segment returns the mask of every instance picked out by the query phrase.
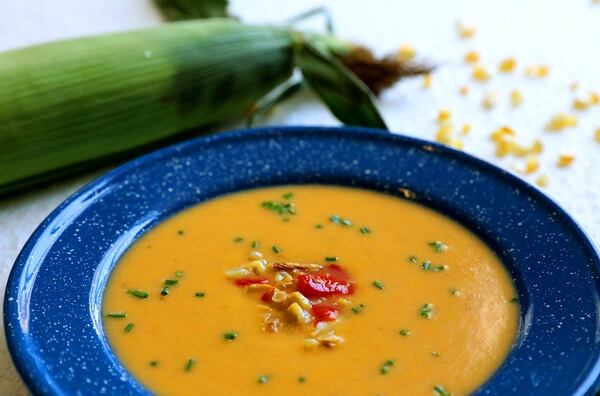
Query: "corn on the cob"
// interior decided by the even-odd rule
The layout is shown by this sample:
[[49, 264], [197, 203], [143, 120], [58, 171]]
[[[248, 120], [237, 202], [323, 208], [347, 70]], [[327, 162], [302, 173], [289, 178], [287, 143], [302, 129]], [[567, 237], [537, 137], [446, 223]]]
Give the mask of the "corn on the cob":
[[0, 194], [31, 183], [68, 173], [92, 163], [168, 137], [178, 132], [208, 125], [229, 117], [242, 115], [257, 100], [292, 74], [294, 40], [292, 30], [284, 28], [245, 25], [229, 19], [207, 20], [171, 23], [160, 27], [130, 32], [78, 39], [15, 50], [0, 54]]

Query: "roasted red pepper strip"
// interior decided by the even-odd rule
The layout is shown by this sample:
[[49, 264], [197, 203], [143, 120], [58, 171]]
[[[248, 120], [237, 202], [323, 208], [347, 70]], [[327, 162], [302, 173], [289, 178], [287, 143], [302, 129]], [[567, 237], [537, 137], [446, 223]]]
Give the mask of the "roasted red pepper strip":
[[275, 288], [271, 288], [262, 294], [261, 299], [263, 302], [267, 303], [272, 301], [273, 293], [274, 295]]
[[352, 286], [349, 282], [339, 279], [327, 274], [323, 275], [307, 274], [303, 274], [298, 279], [298, 290], [305, 296], [309, 298], [325, 297], [335, 295], [345, 295], [352, 294], [353, 290]]
[[313, 305], [312, 308], [313, 315], [315, 316], [315, 323], [323, 322], [327, 322], [334, 321], [338, 316], [339, 312], [337, 308], [332, 306], [322, 305]]
[[246, 286], [254, 284], [268, 284], [269, 280], [265, 278], [239, 278], [241, 279], [237, 279], [233, 282], [238, 286]]

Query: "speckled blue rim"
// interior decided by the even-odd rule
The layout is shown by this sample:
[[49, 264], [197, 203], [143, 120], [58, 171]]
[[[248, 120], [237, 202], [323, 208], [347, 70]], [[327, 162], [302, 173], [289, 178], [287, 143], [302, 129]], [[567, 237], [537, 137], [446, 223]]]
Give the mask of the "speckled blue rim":
[[53, 211], [36, 230], [20, 254], [9, 277], [4, 303], [5, 328], [10, 351], [20, 374], [35, 395], [142, 395], [150, 393], [125, 370], [108, 347], [101, 324], [100, 303], [109, 273], [124, 251], [144, 232], [175, 212], [210, 198], [233, 191], [269, 185], [313, 183], [336, 184], [368, 188], [409, 198], [452, 216], [476, 232], [496, 250], [515, 279], [522, 308], [521, 328], [516, 344], [503, 366], [475, 393], [479, 395], [591, 395], [599, 383], [600, 364], [599, 259], [597, 250], [579, 226], [556, 204], [533, 187], [502, 170], [466, 154], [433, 143], [373, 130], [354, 128], [276, 127], [229, 132], [197, 139], [165, 148], [127, 163], [85, 186]]

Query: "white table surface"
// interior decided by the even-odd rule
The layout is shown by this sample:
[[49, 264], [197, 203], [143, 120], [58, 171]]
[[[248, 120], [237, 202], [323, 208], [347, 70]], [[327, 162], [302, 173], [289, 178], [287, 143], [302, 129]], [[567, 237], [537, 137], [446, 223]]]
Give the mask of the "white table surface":
[[[392, 51], [405, 42], [414, 46], [420, 57], [438, 65], [431, 89], [422, 89], [420, 79], [404, 81], [381, 97], [381, 108], [391, 130], [432, 140], [437, 128], [435, 120], [438, 109], [449, 108], [457, 125], [467, 122], [473, 125], [471, 134], [464, 139], [465, 151], [508, 169], [518, 161], [510, 158], [497, 159], [489, 137], [490, 132], [501, 125], [510, 125], [517, 131], [519, 139], [525, 143], [539, 137], [543, 139], [542, 170], [526, 179], [532, 182], [541, 173], [548, 173], [550, 185], [544, 190], [565, 207], [596, 241], [600, 241], [600, 143], [594, 142], [594, 130], [600, 127], [600, 105], [579, 115], [579, 127], [555, 134], [544, 132], [543, 128], [548, 119], [558, 111], [569, 111], [573, 97], [591, 91], [600, 92], [600, 6], [589, 0], [499, 0], [493, 1], [399, 0], [316, 0], [290, 1], [262, 0], [233, 0], [232, 12], [249, 22], [276, 22], [317, 5], [326, 5], [331, 9], [337, 30], [340, 35], [371, 46], [380, 54]], [[4, 0], [0, 9], [0, 50], [63, 38], [154, 25], [162, 21], [148, 0]], [[33, 230], [48, 213], [76, 189], [97, 175], [97, 171], [0, 200], [0, 293], [4, 290], [7, 276], [17, 254]], [[337, 125], [336, 120], [308, 93], [280, 108], [267, 122], [273, 124], [304, 124]], [[519, 63], [519, 73], [496, 76], [487, 84], [472, 83], [469, 70], [462, 61], [464, 53], [471, 49], [479, 51], [484, 65], [494, 71], [499, 60], [508, 56], [515, 57]], [[0, 395], [21, 395], [27, 393], [13, 366], [6, 350], [2, 327], [0, 346]], [[540, 80], [523, 78], [522, 67], [529, 64], [545, 64], [551, 67], [549, 78]], [[471, 41], [457, 38], [454, 25], [458, 19], [477, 28], [477, 35]], [[491, 90], [499, 95], [499, 105], [489, 112], [481, 109], [481, 95]], [[576, 159], [572, 168], [560, 169], [555, 166], [556, 156], [565, 151], [575, 154]], [[516, 110], [509, 107], [507, 95], [514, 88], [521, 89], [525, 99], [523, 106]], [[472, 88], [468, 97], [460, 97], [457, 87], [467, 84]], [[581, 86], [575, 94], [568, 88], [575, 81]]]

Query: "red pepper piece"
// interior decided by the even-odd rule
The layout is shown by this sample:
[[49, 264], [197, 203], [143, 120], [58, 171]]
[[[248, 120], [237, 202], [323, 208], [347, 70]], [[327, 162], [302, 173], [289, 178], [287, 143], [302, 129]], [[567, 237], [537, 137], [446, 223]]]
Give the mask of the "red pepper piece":
[[269, 280], [265, 278], [239, 278], [234, 281], [234, 283], [238, 286], [246, 286], [254, 284], [268, 284]]
[[313, 315], [315, 316], [315, 323], [323, 322], [327, 322], [334, 321], [338, 316], [339, 312], [337, 308], [332, 306], [324, 305], [313, 305], [312, 308]]
[[274, 293], [275, 289], [276, 288], [271, 288], [262, 294], [261, 299], [263, 302], [267, 303], [272, 301], [272, 297]]
[[328, 274], [323, 275], [309, 274], [304, 274], [299, 277], [297, 286], [299, 291], [305, 296], [309, 298], [326, 297], [334, 295], [345, 295], [352, 294], [353, 288], [349, 282], [336, 278]]

